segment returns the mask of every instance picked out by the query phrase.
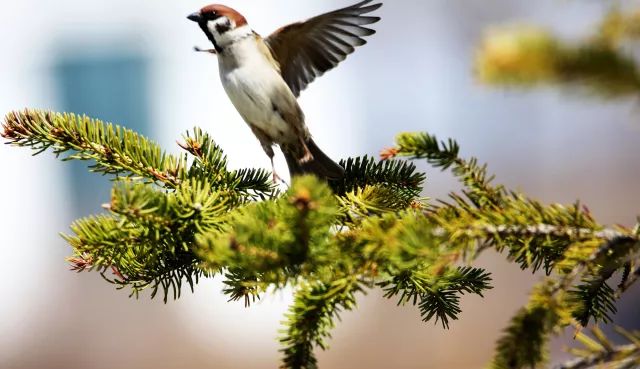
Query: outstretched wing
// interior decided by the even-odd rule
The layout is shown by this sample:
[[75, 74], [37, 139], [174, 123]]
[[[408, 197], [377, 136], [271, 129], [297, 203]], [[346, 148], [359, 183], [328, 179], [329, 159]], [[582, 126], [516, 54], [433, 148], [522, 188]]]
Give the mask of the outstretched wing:
[[336, 66], [355, 50], [355, 47], [367, 44], [363, 37], [372, 35], [376, 31], [362, 26], [378, 22], [381, 18], [364, 15], [382, 7], [381, 3], [369, 5], [373, 0], [366, 0], [351, 6], [314, 17], [306, 21], [288, 25], [278, 30], [267, 38], [266, 42], [280, 66], [282, 76], [296, 97], [315, 79]]

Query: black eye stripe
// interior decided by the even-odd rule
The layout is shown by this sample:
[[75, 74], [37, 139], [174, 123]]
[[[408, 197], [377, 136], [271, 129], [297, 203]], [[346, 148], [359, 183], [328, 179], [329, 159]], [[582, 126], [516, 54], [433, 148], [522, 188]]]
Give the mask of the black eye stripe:
[[203, 14], [202, 13], [203, 18], [208, 21], [209, 20], [214, 20], [219, 18], [220, 16], [215, 12], [208, 12]]

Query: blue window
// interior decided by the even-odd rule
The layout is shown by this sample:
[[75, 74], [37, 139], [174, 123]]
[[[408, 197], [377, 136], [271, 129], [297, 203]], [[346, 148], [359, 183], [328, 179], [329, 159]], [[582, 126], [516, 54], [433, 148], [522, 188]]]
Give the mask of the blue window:
[[[142, 55], [114, 51], [97, 56], [87, 56], [79, 55], [65, 56], [57, 62], [54, 70], [56, 87], [60, 103], [59, 110], [81, 114], [128, 127], [144, 134], [148, 134], [149, 122], [149, 107], [148, 60]], [[109, 201], [110, 182], [108, 177], [97, 175], [87, 171], [88, 162], [71, 162], [68, 170], [72, 171], [70, 178], [71, 198], [74, 203], [74, 211], [84, 214], [95, 212], [101, 204]]]

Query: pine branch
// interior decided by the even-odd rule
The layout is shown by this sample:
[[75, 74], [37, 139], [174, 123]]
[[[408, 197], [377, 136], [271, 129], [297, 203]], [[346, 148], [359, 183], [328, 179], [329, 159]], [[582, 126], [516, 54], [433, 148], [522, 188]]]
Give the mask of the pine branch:
[[50, 148], [58, 156], [68, 153], [64, 160], [92, 160], [96, 163], [90, 167], [93, 172], [126, 176], [139, 176], [168, 187], [176, 187], [184, 176], [186, 165], [185, 158], [169, 155], [162, 151], [158, 145], [130, 130], [83, 116], [28, 110], [22, 112], [13, 112], [6, 116], [1, 135], [13, 145], [31, 147], [38, 154]]
[[331, 181], [330, 186], [335, 194], [341, 196], [346, 194], [368, 186], [381, 185], [394, 191], [395, 196], [409, 202], [418, 197], [422, 190], [422, 186], [425, 179], [425, 175], [416, 171], [415, 165], [402, 161], [378, 161], [369, 157], [365, 156], [340, 161], [340, 165], [345, 168], [345, 174], [342, 180], [336, 181]]
[[[615, 237], [604, 242], [598, 239], [573, 244], [566, 252], [556, 268], [560, 275], [546, 278], [531, 294], [529, 306], [515, 317], [504, 335], [499, 342], [494, 361], [494, 368], [524, 368], [535, 367], [545, 361], [545, 355], [533, 355], [528, 358], [512, 351], [508, 343], [514, 341], [514, 346], [523, 352], [545, 352], [544, 344], [547, 340], [530, 339], [518, 340], [518, 337], [527, 335], [530, 327], [522, 323], [522, 317], [533, 312], [539, 319], [537, 334], [547, 336], [572, 323], [574, 317], [579, 319], [582, 326], [586, 325], [590, 318], [609, 320], [609, 314], [615, 310], [613, 303], [614, 293], [605, 283], [608, 278], [627, 263], [628, 255], [636, 251], [640, 246], [635, 236], [629, 235], [624, 237]], [[584, 275], [584, 284], [571, 290], [575, 280]], [[609, 235], [613, 232], [601, 232], [600, 235]]]
[[114, 187], [111, 202], [108, 207], [112, 215], [85, 218], [74, 223], [71, 228], [75, 235], [64, 237], [74, 249], [75, 256], [71, 259], [77, 266], [78, 262], [87, 270], [88, 264], [103, 274], [113, 268], [117, 271], [118, 278], [108, 279], [122, 287], [130, 285], [133, 294], [137, 295], [143, 289], [151, 286], [153, 298], [159, 289], [163, 289], [165, 302], [171, 289], [175, 299], [179, 296], [182, 280], [186, 279], [191, 288], [200, 276], [210, 274], [198, 267], [199, 261], [193, 250], [194, 237], [200, 232], [209, 232], [219, 230], [223, 223], [222, 215], [226, 212], [224, 195], [212, 192], [211, 187], [206, 182], [201, 184], [194, 180], [181, 184], [175, 192], [168, 193], [154, 189], [142, 183], [121, 183]]
[[198, 128], [194, 128], [192, 135], [188, 132], [183, 136], [184, 142], [178, 145], [192, 155], [194, 159], [185, 176], [187, 178], [206, 180], [216, 189], [222, 190], [226, 189], [235, 190], [243, 195], [238, 199], [241, 203], [250, 200], [263, 200], [277, 196], [276, 189], [271, 179], [271, 174], [263, 169], [244, 169], [233, 171], [228, 171], [228, 161], [222, 150], [214, 141], [211, 136]]
[[[177, 299], [180, 295], [182, 283], [185, 279], [192, 289], [200, 277], [210, 274], [197, 267], [198, 261], [191, 252], [176, 247], [168, 241], [158, 239], [162, 234], [157, 236], [146, 234], [140, 229], [128, 224], [123, 224], [113, 217], [101, 216], [87, 218], [76, 221], [71, 227], [76, 236], [65, 236], [66, 241], [74, 248], [75, 256], [69, 259], [73, 264], [75, 270], [97, 270], [108, 281], [115, 284], [120, 288], [128, 286], [132, 289], [131, 295], [137, 297], [142, 290], [150, 288], [152, 298], [162, 290], [165, 303], [170, 293]], [[108, 277], [111, 272], [115, 277]]]
[[[517, 368], [534, 367], [543, 361], [547, 338], [557, 327], [567, 325], [571, 314], [586, 325], [590, 318], [609, 320], [609, 314], [615, 311], [613, 290], [606, 285], [606, 280], [629, 261], [628, 256], [640, 247], [637, 236], [626, 230], [606, 229], [595, 222], [586, 208], [582, 208], [577, 204], [571, 207], [557, 205], [545, 206], [516, 193], [509, 193], [501, 186], [493, 186], [484, 166], [478, 166], [476, 159], [465, 160], [458, 157], [458, 145], [452, 140], [440, 142], [433, 136], [420, 133], [398, 135], [397, 146], [383, 153], [388, 157], [398, 155], [408, 156], [414, 159], [425, 159], [434, 166], [449, 168], [465, 184], [464, 196], [452, 194], [453, 203], [430, 209], [428, 215], [440, 226], [434, 231], [439, 231], [445, 240], [466, 253], [476, 241], [481, 243], [478, 252], [487, 247], [509, 250], [509, 258], [534, 271], [543, 266], [548, 275], [556, 268], [563, 273], [557, 281], [550, 279], [534, 292], [529, 307], [517, 315], [499, 343], [493, 365], [497, 368]], [[450, 294], [428, 306], [434, 314], [438, 306], [449, 306], [452, 318], [456, 316], [455, 295]], [[569, 290], [575, 278], [584, 273], [584, 284], [576, 287], [565, 296], [557, 293]], [[531, 331], [530, 324], [537, 328]], [[538, 324], [531, 323], [530, 318]]]
[[258, 276], [250, 275], [244, 271], [237, 269], [231, 270], [225, 274], [225, 279], [224, 284], [227, 286], [223, 289], [223, 293], [229, 296], [229, 301], [237, 301], [243, 298], [245, 307], [249, 307], [251, 304], [260, 299], [260, 293], [264, 291], [268, 288], [269, 284], [261, 280]]
[[490, 367], [496, 369], [536, 368], [548, 359], [545, 347], [548, 341], [548, 335], [555, 319], [550, 313], [549, 310], [539, 306], [534, 306], [521, 309], [512, 319], [510, 324], [505, 330], [505, 334], [498, 340], [496, 351], [496, 355], [493, 360]]
[[285, 328], [282, 332], [281, 343], [284, 347], [281, 351], [284, 355], [282, 368], [293, 369], [317, 369], [317, 361], [313, 352], [314, 345], [325, 351], [328, 347], [326, 341], [330, 336], [330, 331], [335, 325], [334, 321], [339, 318], [340, 311], [351, 310], [356, 306], [355, 294], [363, 291], [361, 285], [354, 277], [336, 280], [328, 284], [320, 283], [303, 285], [296, 293], [294, 302], [286, 316]]
[[507, 86], [530, 87], [553, 84], [584, 90], [602, 97], [622, 97], [637, 96], [640, 89], [640, 72], [636, 63], [632, 56], [621, 44], [626, 35], [637, 39], [637, 31], [628, 32], [624, 29], [638, 28], [638, 18], [632, 16], [625, 19], [619, 15], [613, 14], [606, 19], [598, 34], [585, 40], [572, 43], [562, 41], [546, 30], [531, 26], [507, 27], [496, 29], [486, 35], [478, 51], [476, 61], [476, 69], [479, 80], [488, 84]]
[[[498, 345], [493, 367], [514, 369], [537, 366], [545, 359], [547, 337], [576, 319], [585, 326], [590, 319], [608, 320], [615, 309], [614, 300], [638, 279], [639, 232], [621, 228], [607, 229], [596, 222], [586, 208], [579, 206], [546, 205], [494, 184], [486, 168], [475, 159], [462, 159], [456, 141], [441, 142], [434, 136], [421, 133], [399, 135], [397, 147], [385, 151], [385, 158], [399, 155], [427, 161], [437, 167], [451, 170], [465, 186], [461, 194], [452, 193], [450, 201], [428, 206], [419, 198], [425, 176], [404, 160], [378, 162], [368, 157], [343, 160], [346, 171], [345, 179], [324, 184], [313, 177], [295, 178], [288, 192], [278, 193], [265, 170], [229, 170], [226, 156], [209, 135], [198, 129], [186, 134], [180, 145], [188, 154], [176, 157], [163, 153], [157, 145], [130, 131], [98, 121], [69, 115], [28, 111], [8, 115], [1, 134], [15, 145], [31, 147], [40, 152], [49, 148], [66, 159], [94, 160], [93, 171], [118, 175], [106, 215], [82, 219], [72, 224], [73, 235], [65, 236], [75, 252], [70, 261], [75, 271], [95, 270], [120, 287], [131, 287], [133, 296], [147, 288], [177, 299], [184, 282], [192, 288], [199, 278], [221, 272], [226, 276], [224, 292], [233, 301], [243, 299], [247, 306], [268, 292], [289, 285], [297, 288], [296, 299], [289, 313], [282, 341], [285, 368], [315, 368], [314, 346], [324, 348], [338, 311], [355, 307], [355, 294], [377, 285], [383, 287], [386, 297], [418, 306], [423, 319], [439, 321], [445, 328], [460, 315], [459, 297], [467, 292], [480, 295], [490, 287], [489, 272], [468, 266], [451, 267], [463, 257], [469, 262], [488, 246], [507, 253], [509, 259], [533, 271], [543, 268], [550, 276], [532, 292], [530, 303], [515, 316]], [[608, 280], [617, 272], [624, 274], [616, 292], [608, 285]]]
[[610, 276], [599, 278], [584, 279], [581, 284], [577, 286], [571, 292], [571, 297], [578, 307], [573, 310], [573, 316], [584, 328], [587, 324], [592, 317], [596, 322], [600, 321], [607, 323], [612, 321], [611, 316], [617, 312], [614, 301], [615, 301], [614, 290], [605, 282]]
[[[600, 230], [596, 230], [589, 228], [578, 228], [567, 226], [558, 226], [542, 223], [525, 226], [489, 225], [481, 227], [485, 233], [500, 235], [502, 237], [514, 236], [523, 237], [527, 236], [548, 237], [557, 237], [566, 238], [585, 239], [596, 238], [607, 242], [628, 236], [629, 234], [612, 228], [603, 228]], [[579, 207], [573, 207], [571, 211], [579, 211]]]
[[424, 133], [401, 133], [396, 136], [396, 147], [392, 149], [395, 155], [410, 157], [412, 159], [426, 159], [428, 163], [434, 166], [445, 170], [455, 165], [460, 165], [464, 162], [459, 157], [460, 148], [457, 142], [451, 139], [444, 141], [439, 141], [435, 136]]
[[480, 166], [475, 158], [466, 160], [459, 157], [459, 146], [454, 140], [440, 141], [434, 136], [424, 133], [404, 133], [397, 136], [395, 148], [388, 150], [395, 155], [405, 156], [415, 159], [426, 159], [430, 164], [443, 169], [450, 168], [455, 176], [459, 177], [465, 188], [462, 195], [452, 193], [450, 196], [453, 201], [431, 209], [429, 214], [455, 242], [471, 244], [478, 241], [483, 242], [483, 248], [494, 247], [499, 251], [507, 249], [511, 260], [518, 262], [524, 268], [531, 268], [534, 272], [543, 266], [548, 274], [567, 248], [573, 243], [594, 238], [598, 232], [603, 232], [601, 236], [611, 236], [603, 233], [616, 231], [606, 230], [595, 222], [586, 208], [581, 208], [579, 204], [569, 207], [558, 205], [545, 205], [516, 193], [506, 191], [502, 185], [492, 185], [493, 176], [488, 175], [486, 165]]
[[[201, 182], [192, 179], [184, 182], [173, 192], [160, 191], [142, 183], [130, 182], [117, 182], [112, 191], [111, 202], [107, 207], [110, 211], [140, 225], [162, 229], [168, 233], [191, 234], [195, 232], [204, 233], [221, 229], [224, 223], [224, 216], [228, 209], [228, 203], [230, 196], [225, 192], [214, 191], [207, 181]], [[184, 248], [188, 247], [185, 243]]]
[[483, 291], [493, 288], [488, 284], [491, 280], [490, 274], [480, 268], [464, 267], [443, 271], [439, 270], [433, 271], [428, 268], [406, 271], [395, 276], [390, 280], [379, 283], [385, 292], [385, 298], [392, 298], [399, 295], [398, 305], [403, 305], [407, 303], [418, 304], [423, 321], [428, 321], [435, 317], [435, 322], [441, 321], [443, 328], [449, 328], [449, 319], [456, 320], [461, 310], [459, 305], [460, 295], [467, 293], [473, 293], [482, 297]]
[[317, 264], [326, 264], [334, 262], [326, 256], [331, 250], [329, 239], [332, 232], [331, 227], [336, 223], [338, 212], [335, 200], [328, 187], [312, 176], [297, 178], [284, 196], [276, 200], [249, 204], [229, 214], [228, 225], [223, 233], [206, 233], [198, 236], [199, 253], [205, 264], [212, 268], [232, 267], [256, 273], [275, 273], [280, 276], [294, 276], [298, 274], [301, 265], [309, 260]]
[[505, 192], [502, 186], [491, 186], [493, 177], [487, 175], [487, 165], [480, 166], [475, 158], [465, 160], [459, 157], [459, 146], [454, 140], [450, 139], [446, 142], [441, 142], [434, 136], [424, 133], [401, 133], [396, 138], [396, 147], [389, 150], [394, 154], [415, 159], [426, 159], [430, 164], [443, 170], [451, 168], [452, 173], [466, 186], [465, 195], [479, 208], [501, 205]]
[[[568, 253], [567, 260], [569, 265], [563, 265], [563, 269], [570, 272], [560, 280], [557, 288], [563, 288], [570, 283], [570, 279], [575, 277], [580, 270], [584, 270], [581, 284], [569, 291], [568, 300], [575, 305], [572, 315], [582, 326], [586, 326], [592, 317], [596, 323], [600, 320], [607, 322], [611, 321], [610, 315], [616, 313], [615, 302], [616, 297], [614, 291], [606, 282], [618, 271], [627, 269], [630, 262], [635, 258], [640, 246], [640, 242], [633, 236], [619, 236], [604, 243], [587, 258], [576, 257], [576, 253]], [[571, 267], [573, 259], [578, 261]], [[624, 276], [622, 282], [629, 278]]]
[[555, 369], [588, 369], [592, 368], [627, 369], [634, 368], [640, 365], [640, 332], [628, 332], [621, 328], [616, 328], [617, 332], [631, 343], [624, 345], [614, 345], [597, 326], [591, 329], [593, 337], [592, 338], [581, 332], [577, 334], [577, 340], [582, 344], [583, 348], [573, 348], [568, 351], [578, 357], [566, 363], [555, 366]]
[[396, 213], [410, 208], [418, 210], [426, 206], [418, 199], [413, 198], [407, 199], [402, 196], [398, 196], [396, 191], [391, 188], [379, 184], [377, 185], [368, 185], [337, 197], [340, 206], [340, 210], [344, 215], [344, 225], [356, 226], [364, 219], [371, 216], [382, 215], [386, 213]]
[[465, 242], [472, 245], [477, 241], [481, 242], [478, 252], [491, 246], [499, 251], [507, 250], [509, 259], [518, 263], [523, 269], [528, 268], [535, 272], [542, 266], [548, 275], [555, 265], [562, 257], [564, 252], [573, 244], [595, 239], [602, 241], [602, 237], [608, 237], [611, 230], [606, 230], [595, 222], [589, 213], [585, 211], [578, 205], [568, 207], [560, 205], [543, 205], [536, 201], [524, 198], [519, 195], [512, 194], [502, 199], [502, 206], [481, 208], [469, 205], [461, 198], [456, 198], [456, 203], [446, 205], [435, 211], [433, 217], [452, 238], [456, 242]]
[[[568, 299], [576, 304], [572, 315], [582, 326], [586, 326], [592, 317], [596, 323], [601, 320], [606, 323], [611, 321], [611, 315], [616, 313], [615, 301], [617, 293], [606, 283], [618, 270], [627, 271], [631, 261], [638, 257], [637, 253], [640, 248], [640, 243], [637, 239], [627, 236], [621, 236], [607, 242], [605, 250], [598, 250], [591, 262], [583, 263], [584, 267], [587, 271], [582, 279], [582, 283], [569, 293]], [[629, 275], [622, 277], [621, 285], [625, 286], [629, 279]]]
[[56, 156], [67, 155], [63, 160], [92, 160], [91, 170], [100, 173], [128, 177], [140, 177], [169, 188], [175, 188], [188, 179], [206, 180], [216, 189], [226, 189], [238, 191], [241, 196], [237, 201], [245, 201], [244, 197], [265, 199], [275, 195], [275, 189], [268, 172], [260, 169], [245, 169], [237, 171], [227, 171], [227, 160], [220, 147], [215, 144], [209, 135], [196, 128], [192, 138], [188, 133], [185, 137], [186, 143], [179, 145], [195, 157], [192, 165], [188, 166], [186, 156], [174, 156], [166, 153], [155, 143], [131, 130], [84, 116], [29, 110], [22, 112], [12, 112], [6, 116], [1, 135], [14, 145], [33, 148], [35, 155], [51, 148]]
[[[629, 272], [626, 278], [623, 278], [615, 294], [615, 299], [619, 299], [623, 293], [627, 291], [630, 287], [640, 279], [640, 265], [633, 270], [633, 272]], [[636, 260], [636, 265], [640, 264]]]

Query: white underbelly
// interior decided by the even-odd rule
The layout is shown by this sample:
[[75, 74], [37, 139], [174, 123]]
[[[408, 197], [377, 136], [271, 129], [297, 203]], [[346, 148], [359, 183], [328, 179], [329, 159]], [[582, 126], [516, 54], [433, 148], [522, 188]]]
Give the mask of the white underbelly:
[[231, 101], [242, 117], [248, 124], [256, 126], [270, 136], [276, 144], [288, 139], [280, 136], [277, 132], [290, 132], [291, 130], [287, 123], [274, 108], [272, 99], [275, 88], [284, 83], [280, 75], [272, 67], [251, 66], [241, 66], [231, 71], [220, 70], [222, 84]]

